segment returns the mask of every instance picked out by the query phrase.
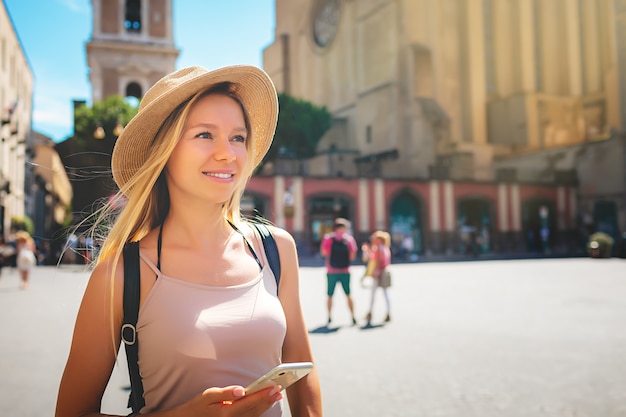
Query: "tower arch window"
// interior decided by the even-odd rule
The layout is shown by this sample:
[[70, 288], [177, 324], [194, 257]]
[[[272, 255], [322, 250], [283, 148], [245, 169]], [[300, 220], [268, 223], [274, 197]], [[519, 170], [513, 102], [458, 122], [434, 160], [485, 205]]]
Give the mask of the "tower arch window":
[[125, 96], [128, 97], [134, 97], [138, 99], [140, 99], [143, 97], [142, 88], [137, 82], [130, 82], [126, 87]]
[[140, 33], [142, 24], [141, 21], [141, 0], [126, 0], [125, 5], [125, 18], [124, 25], [127, 32]]

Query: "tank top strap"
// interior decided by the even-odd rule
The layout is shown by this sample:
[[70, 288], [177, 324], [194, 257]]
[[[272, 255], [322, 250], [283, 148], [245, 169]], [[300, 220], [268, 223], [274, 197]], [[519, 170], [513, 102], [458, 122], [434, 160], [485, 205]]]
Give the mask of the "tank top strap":
[[254, 258], [260, 269], [261, 270], [263, 269], [263, 265], [256, 253], [252, 245], [248, 240], [243, 232], [233, 223], [229, 220], [227, 220], [229, 224], [237, 233], [241, 235], [244, 241]]
[[142, 261], [146, 263], [153, 271], [157, 276], [157, 278], [161, 276], [161, 272], [157, 266], [146, 256], [142, 253], [140, 253], [140, 257]]

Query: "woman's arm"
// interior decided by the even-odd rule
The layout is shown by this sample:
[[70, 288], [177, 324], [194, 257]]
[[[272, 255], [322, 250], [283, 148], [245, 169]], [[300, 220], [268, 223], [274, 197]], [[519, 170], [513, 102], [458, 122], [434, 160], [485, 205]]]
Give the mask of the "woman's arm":
[[93, 270], [84, 294], [77, 316], [69, 355], [61, 381], [57, 400], [56, 413], [57, 417], [92, 416], [99, 415], [101, 400], [115, 363], [117, 350], [120, 343], [119, 331], [122, 319], [121, 303], [123, 268], [118, 267], [114, 284], [116, 288], [113, 293], [110, 277], [110, 264], [106, 262], [99, 265]]
[[[281, 264], [281, 276], [279, 292], [279, 297], [287, 319], [287, 332], [283, 346], [282, 362], [298, 362], [309, 361], [314, 362], [306, 325], [300, 304], [299, 287], [299, 267], [295, 243], [291, 235], [282, 229], [272, 228], [279, 249]], [[286, 390], [292, 417], [315, 417], [322, 416], [321, 391], [317, 372], [315, 368], [312, 372]]]

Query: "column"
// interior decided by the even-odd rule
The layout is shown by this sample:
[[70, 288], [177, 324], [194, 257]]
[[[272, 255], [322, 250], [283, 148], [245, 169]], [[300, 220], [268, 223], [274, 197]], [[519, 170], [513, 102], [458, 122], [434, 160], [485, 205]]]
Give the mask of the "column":
[[443, 209], [444, 211], [445, 226], [445, 231], [450, 232], [454, 232], [456, 229], [456, 225], [454, 213], [455, 213], [454, 188], [454, 183], [450, 181], [446, 181], [443, 183], [444, 205]]
[[518, 232], [522, 231], [521, 212], [520, 189], [518, 184], [514, 184], [510, 186], [510, 193], [511, 215], [511, 227], [512, 231]]
[[440, 223], [440, 207], [439, 186], [439, 182], [434, 180], [430, 181], [429, 194], [429, 206], [430, 210], [429, 217], [430, 222], [429, 223], [431, 232], [439, 232], [441, 228]]
[[305, 206], [303, 194], [303, 177], [294, 177], [292, 180], [292, 186], [294, 202], [294, 217], [293, 222], [294, 232], [299, 233], [304, 232], [305, 210]]
[[508, 232], [509, 230], [508, 210], [507, 189], [507, 185], [503, 183], [498, 184], [498, 202], [497, 206], [498, 210], [498, 232]]
[[374, 182], [374, 191], [375, 211], [375, 215], [376, 229], [385, 230], [385, 204], [386, 203], [384, 193], [384, 182], [380, 179], [376, 179]]
[[284, 228], [286, 227], [284, 212], [284, 201], [285, 179], [283, 176], [276, 176], [274, 179], [274, 207], [275, 223], [277, 227]]
[[358, 223], [358, 231], [364, 233], [369, 233], [371, 230], [369, 222], [369, 215], [370, 217], [369, 208], [370, 207], [369, 200], [369, 196], [368, 179], [359, 179], [358, 184], [358, 194], [357, 209], [359, 222]]

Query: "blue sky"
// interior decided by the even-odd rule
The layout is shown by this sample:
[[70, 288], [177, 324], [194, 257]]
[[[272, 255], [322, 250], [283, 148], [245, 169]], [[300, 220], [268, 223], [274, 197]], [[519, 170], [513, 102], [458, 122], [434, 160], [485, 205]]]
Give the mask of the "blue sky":
[[[72, 99], [82, 99], [91, 103], [91, 88], [88, 77], [85, 43], [91, 39], [92, 13], [91, 0], [3, 0], [11, 18], [34, 75], [33, 117], [32, 128], [60, 142], [72, 135]], [[262, 66], [262, 50], [274, 41], [275, 16], [273, 0], [173, 0], [174, 28], [174, 43], [180, 51], [176, 66], [202, 65], [210, 69], [233, 64], [249, 64]]]

